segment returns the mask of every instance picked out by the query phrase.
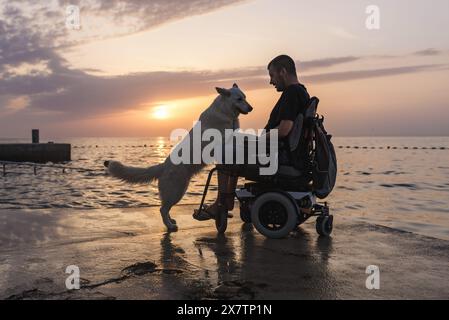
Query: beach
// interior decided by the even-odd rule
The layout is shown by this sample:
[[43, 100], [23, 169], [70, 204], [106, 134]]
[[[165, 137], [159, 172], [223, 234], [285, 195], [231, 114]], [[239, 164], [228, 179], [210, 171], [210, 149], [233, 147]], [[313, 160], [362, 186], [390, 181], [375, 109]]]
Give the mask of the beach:
[[[448, 138], [338, 138], [334, 140], [339, 163], [339, 174], [335, 191], [327, 198], [334, 218], [334, 231], [329, 239], [318, 237], [312, 218], [283, 240], [266, 239], [249, 225], [240, 222], [237, 202], [225, 236], [217, 236], [213, 221], [197, 222], [190, 216], [199, 203], [205, 180], [206, 170], [194, 178], [184, 199], [172, 209], [171, 216], [178, 221], [179, 231], [167, 234], [160, 218], [156, 185], [128, 185], [106, 175], [101, 163], [106, 159], [115, 159], [131, 165], [148, 165], [161, 162], [171, 149], [170, 142], [163, 138], [133, 139], [80, 139], [73, 141], [73, 161], [64, 165], [97, 170], [88, 172], [43, 168], [34, 175], [31, 167], [10, 166], [1, 181], [0, 222], [0, 299], [427, 299], [448, 297], [449, 257], [449, 193], [447, 157]], [[70, 274], [65, 271], [70, 266], [76, 266], [80, 272], [80, 289], [67, 290], [66, 281]], [[369, 290], [366, 286], [368, 266], [376, 266], [380, 273], [380, 288]], [[214, 177], [207, 202], [213, 201], [216, 191], [216, 181]]]
[[[181, 229], [175, 233], [166, 233], [160, 220], [157, 207], [149, 208], [78, 210], [3, 210], [0, 216], [0, 299], [17, 299], [422, 299], [445, 298], [449, 296], [448, 276], [449, 242], [336, 216], [334, 234], [329, 238], [321, 238], [315, 233], [313, 221], [308, 222], [293, 232], [288, 238], [280, 240], [267, 239], [234, 216], [224, 237], [218, 236], [212, 221], [200, 222], [191, 219], [192, 206], [177, 206], [173, 214]], [[67, 278], [66, 267], [76, 265], [80, 272], [80, 290], [67, 290], [65, 283]], [[378, 266], [380, 274], [379, 290], [366, 288], [366, 268], [371, 265]]]

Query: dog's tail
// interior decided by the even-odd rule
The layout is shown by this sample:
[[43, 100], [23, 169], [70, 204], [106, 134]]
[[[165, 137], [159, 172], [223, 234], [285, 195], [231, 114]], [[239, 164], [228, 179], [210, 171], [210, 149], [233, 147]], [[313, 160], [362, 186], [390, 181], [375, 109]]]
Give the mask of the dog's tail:
[[104, 164], [107, 168], [107, 171], [113, 176], [129, 183], [134, 184], [142, 184], [149, 183], [154, 180], [158, 178], [162, 174], [164, 167], [164, 163], [153, 166], [145, 168], [140, 168], [136, 167], [126, 166], [117, 161], [105, 161]]

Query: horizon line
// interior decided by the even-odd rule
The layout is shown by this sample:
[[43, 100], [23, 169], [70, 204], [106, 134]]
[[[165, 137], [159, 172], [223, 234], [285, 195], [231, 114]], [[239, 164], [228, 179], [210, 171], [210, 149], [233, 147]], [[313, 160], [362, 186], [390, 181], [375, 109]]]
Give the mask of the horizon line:
[[[333, 138], [423, 138], [427, 137], [438, 138], [449, 138], [449, 134], [447, 135], [340, 135], [332, 135]], [[168, 136], [64, 136], [52, 138], [44, 137], [40, 136], [41, 140], [62, 139], [85, 138], [145, 138], [163, 138], [165, 139], [170, 137]], [[4, 140], [31, 139], [31, 137], [0, 137], [0, 140]]]

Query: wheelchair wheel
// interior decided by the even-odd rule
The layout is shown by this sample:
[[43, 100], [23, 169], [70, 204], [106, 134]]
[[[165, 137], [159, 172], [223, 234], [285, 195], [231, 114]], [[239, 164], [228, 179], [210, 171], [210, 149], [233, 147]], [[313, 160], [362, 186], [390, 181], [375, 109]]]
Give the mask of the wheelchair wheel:
[[222, 234], [226, 231], [227, 227], [228, 213], [226, 209], [224, 207], [220, 206], [218, 210], [218, 212], [215, 218], [215, 223], [218, 233]]
[[280, 193], [272, 192], [271, 192], [260, 195], [255, 201], [251, 209], [251, 218], [254, 226], [260, 233], [269, 238], [276, 238], [276, 239], [285, 237], [296, 227], [297, 221], [297, 215], [296, 208], [290, 199]]
[[333, 227], [333, 217], [334, 216], [331, 215], [327, 216], [321, 216], [317, 218], [316, 223], [316, 230], [319, 235], [328, 237], [332, 233]]

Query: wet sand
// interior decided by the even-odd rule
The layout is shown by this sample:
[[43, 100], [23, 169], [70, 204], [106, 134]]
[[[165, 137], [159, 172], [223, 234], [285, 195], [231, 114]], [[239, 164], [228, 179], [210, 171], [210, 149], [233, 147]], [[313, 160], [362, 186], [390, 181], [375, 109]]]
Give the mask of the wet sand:
[[[217, 237], [213, 221], [199, 222], [191, 220], [192, 206], [178, 206], [173, 209], [172, 217], [177, 219], [180, 231], [166, 234], [156, 207], [146, 208], [84, 210], [71, 209], [0, 210], [0, 299], [382, 299], [414, 299], [449, 298], [449, 241], [432, 238], [336, 216], [332, 238], [319, 238], [315, 231], [314, 221], [307, 222], [286, 239], [278, 240], [266, 239], [249, 225], [243, 225], [235, 212], [224, 237]], [[70, 265], [78, 265], [81, 276], [81, 290], [66, 290], [66, 268]], [[364, 286], [367, 276], [365, 272], [367, 265], [377, 265], [380, 269], [380, 290], [369, 290]]]

